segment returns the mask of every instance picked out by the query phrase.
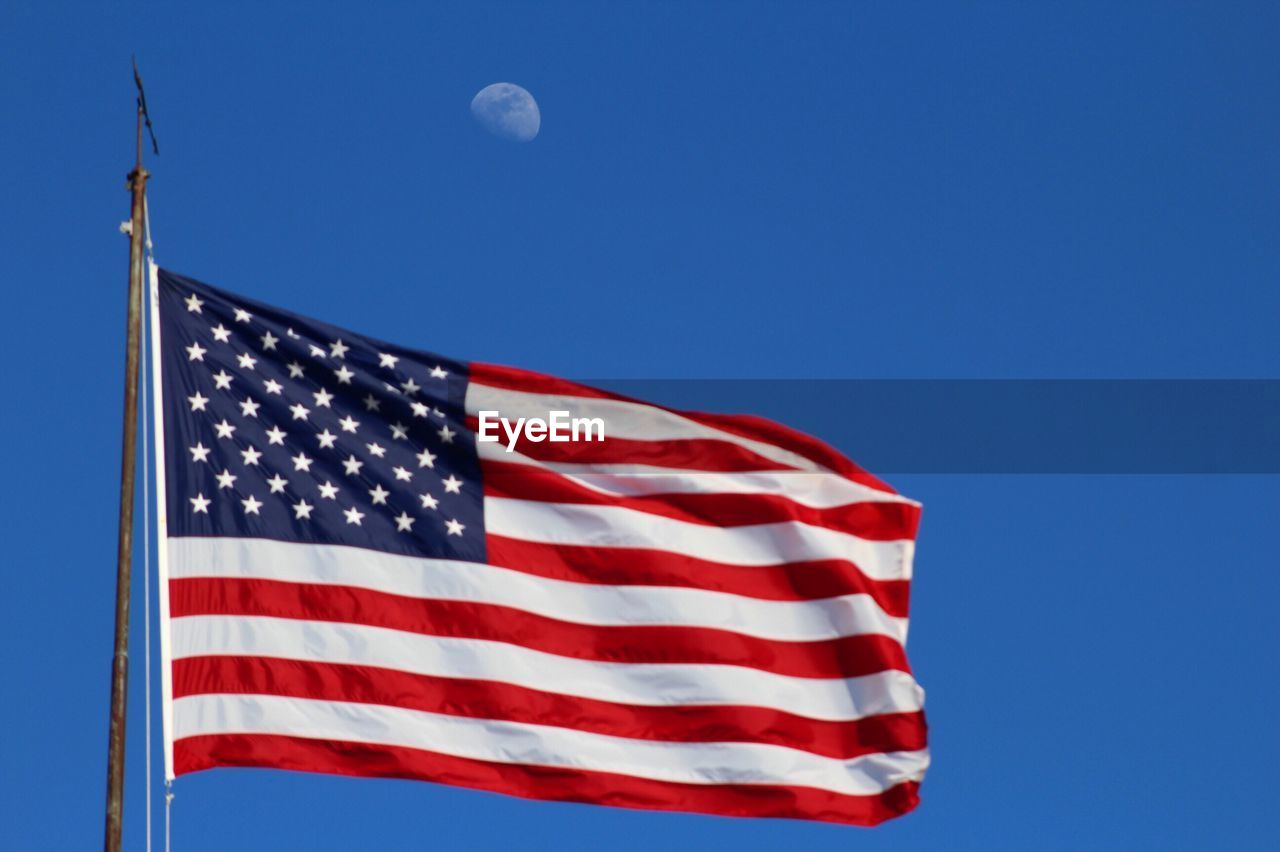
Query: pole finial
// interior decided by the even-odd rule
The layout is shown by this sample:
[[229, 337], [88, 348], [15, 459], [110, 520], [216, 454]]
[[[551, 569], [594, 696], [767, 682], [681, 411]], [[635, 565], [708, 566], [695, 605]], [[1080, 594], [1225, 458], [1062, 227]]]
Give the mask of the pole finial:
[[159, 155], [158, 145], [147, 106], [143, 84], [135, 55], [133, 61], [133, 74], [137, 91], [137, 106], [139, 114], [143, 121], [150, 138], [154, 154]]

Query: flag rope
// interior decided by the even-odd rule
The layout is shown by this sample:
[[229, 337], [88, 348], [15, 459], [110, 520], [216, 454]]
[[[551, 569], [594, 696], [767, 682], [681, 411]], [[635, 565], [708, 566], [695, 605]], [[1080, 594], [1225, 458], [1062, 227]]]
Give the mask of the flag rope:
[[[143, 496], [144, 613], [145, 721], [145, 816], [146, 820], [145, 845], [147, 852], [151, 852], [153, 831], [152, 816], [152, 741], [153, 737], [152, 704], [153, 700], [152, 685], [153, 672], [151, 658], [152, 645], [151, 574], [151, 525], [150, 476], [151, 432], [148, 421], [151, 399], [145, 373], [146, 367], [140, 366], [142, 382]], [[145, 243], [149, 271], [156, 267], [149, 216], [149, 198], [143, 197], [143, 216]], [[169, 852], [170, 840], [171, 807], [173, 798], [171, 780], [165, 779], [165, 826], [164, 849]], [[154, 345], [154, 329], [149, 326], [148, 345]]]
[[[152, 723], [151, 602], [150, 514], [151, 510], [150, 491], [150, 431], [148, 422], [149, 406], [149, 392], [146, 380], [146, 367], [140, 363], [141, 383], [143, 463], [143, 547], [144, 645], [145, 695], [144, 699], [145, 757], [145, 847], [148, 852], [152, 850]], [[144, 195], [143, 206], [143, 217], [145, 232], [145, 247], [149, 263], [154, 263], [147, 202]]]

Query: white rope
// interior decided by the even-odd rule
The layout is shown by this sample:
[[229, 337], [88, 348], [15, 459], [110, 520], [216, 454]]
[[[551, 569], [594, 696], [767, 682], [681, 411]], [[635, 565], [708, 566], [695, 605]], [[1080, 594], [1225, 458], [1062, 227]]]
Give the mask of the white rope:
[[171, 820], [171, 807], [174, 796], [172, 789], [172, 781], [166, 779], [165, 786], [165, 852], [170, 852]]
[[[144, 546], [144, 643], [145, 687], [146, 813], [146, 851], [151, 852], [153, 827], [152, 810], [152, 742], [153, 738], [152, 719], [152, 676], [151, 651], [152, 647], [150, 589], [152, 566], [150, 544], [151, 537], [150, 516], [150, 459], [152, 451], [149, 423], [149, 383], [146, 379], [146, 367], [142, 367], [143, 444]], [[150, 269], [156, 264], [151, 233], [148, 197], [143, 197], [143, 217], [145, 232], [145, 245], [148, 259], [147, 300], [151, 298], [151, 280]], [[164, 852], [171, 852], [171, 812], [173, 799], [172, 782], [165, 778]], [[156, 332], [148, 319], [148, 345], [154, 345]]]
[[[145, 363], [143, 360], [139, 365], [142, 391], [143, 475], [143, 521], [144, 581], [143, 585], [144, 603], [145, 759], [145, 815], [146, 819], [145, 846], [147, 852], [152, 851], [152, 723], [151, 602], [150, 513], [151, 509], [150, 490], [150, 458], [151, 450], [149, 422], [150, 417], [149, 394]], [[153, 261], [150, 225], [145, 194], [142, 202], [148, 260]], [[150, 277], [148, 273], [147, 288], [149, 293]]]
[[[146, 657], [147, 676], [146, 681], [146, 715], [147, 765], [146, 778], [147, 820], [146, 843], [147, 852], [151, 850], [152, 825], [151, 760], [151, 675], [150, 654], [151, 648], [149, 590], [151, 571], [149, 542], [150, 538], [148, 525], [144, 555], [145, 567], [144, 596], [147, 600]], [[164, 852], [171, 852], [172, 803], [174, 799], [172, 780], [166, 777], [164, 787]], [[143, 202], [145, 241], [149, 264], [147, 300], [151, 299], [151, 281], [150, 268], [156, 265], [151, 234], [149, 210], [149, 199], [144, 195]], [[154, 318], [148, 310], [149, 344], [154, 347], [158, 332], [150, 320]], [[150, 487], [144, 469], [144, 496]], [[154, 362], [152, 381], [159, 381], [160, 377], [155, 375]], [[144, 442], [150, 438], [144, 424]], [[144, 410], [146, 398], [144, 389]], [[156, 507], [158, 517], [160, 507]], [[157, 469], [156, 474], [160, 475], [161, 471]]]

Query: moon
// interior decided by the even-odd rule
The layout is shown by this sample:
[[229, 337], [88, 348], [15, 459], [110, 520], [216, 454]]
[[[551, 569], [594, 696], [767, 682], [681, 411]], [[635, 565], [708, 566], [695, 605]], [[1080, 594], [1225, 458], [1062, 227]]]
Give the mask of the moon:
[[499, 82], [487, 86], [475, 95], [470, 106], [473, 117], [486, 129], [495, 135], [514, 141], [527, 142], [536, 137], [540, 128], [540, 113], [537, 103], [529, 92], [520, 86], [511, 83]]

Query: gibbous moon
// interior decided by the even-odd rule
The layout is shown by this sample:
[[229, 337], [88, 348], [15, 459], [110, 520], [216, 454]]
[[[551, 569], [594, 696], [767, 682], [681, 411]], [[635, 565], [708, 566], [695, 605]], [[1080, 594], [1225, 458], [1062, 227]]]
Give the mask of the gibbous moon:
[[529, 92], [520, 86], [511, 83], [499, 82], [490, 85], [481, 90], [471, 102], [471, 113], [478, 122], [493, 134], [514, 141], [527, 142], [536, 137], [540, 128], [540, 113], [537, 103]]

